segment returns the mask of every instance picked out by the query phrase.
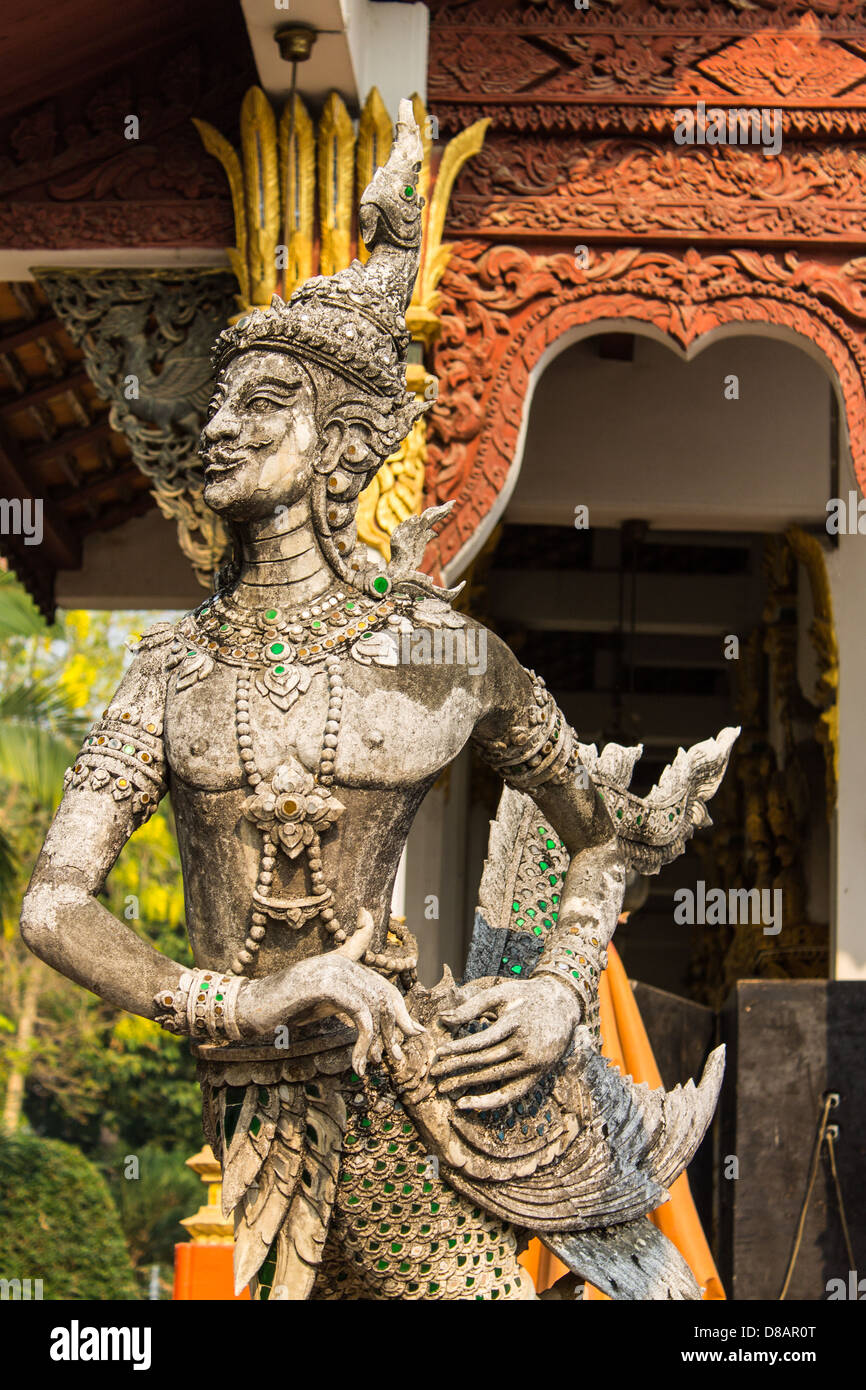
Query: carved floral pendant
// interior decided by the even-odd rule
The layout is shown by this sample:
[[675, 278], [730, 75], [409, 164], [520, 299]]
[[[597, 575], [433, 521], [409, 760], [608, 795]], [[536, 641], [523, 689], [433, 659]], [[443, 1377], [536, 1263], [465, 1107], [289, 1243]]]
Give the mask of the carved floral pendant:
[[346, 809], [329, 788], [318, 783], [296, 758], [292, 757], [278, 766], [269, 782], [263, 781], [258, 784], [254, 794], [244, 802], [244, 813], [261, 831], [277, 841], [289, 859], [293, 859], [336, 822]]
[[256, 675], [254, 683], [259, 694], [267, 698], [281, 711], [287, 711], [309, 687], [312, 678], [311, 669], [304, 665], [290, 665], [280, 663], [273, 667], [268, 668]]

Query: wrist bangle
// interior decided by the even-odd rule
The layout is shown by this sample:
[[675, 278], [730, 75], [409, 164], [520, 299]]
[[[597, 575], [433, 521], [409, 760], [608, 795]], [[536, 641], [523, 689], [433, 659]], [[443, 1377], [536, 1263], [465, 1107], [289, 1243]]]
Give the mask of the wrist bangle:
[[238, 1040], [242, 1037], [237, 1022], [237, 1001], [241, 988], [250, 981], [247, 977], [206, 970], [195, 970], [182, 973], [177, 987], [173, 990], [160, 991], [155, 997], [156, 1021], [167, 1030], [175, 1034], [196, 1037], [206, 1036], [212, 1040]]
[[567, 984], [577, 996], [581, 1004], [582, 1022], [588, 1027], [596, 1040], [600, 1039], [598, 999], [599, 976], [607, 963], [606, 951], [599, 956], [592, 952], [588, 956], [585, 946], [570, 948], [561, 943], [549, 945], [533, 973], [533, 978], [545, 975], [549, 975]]

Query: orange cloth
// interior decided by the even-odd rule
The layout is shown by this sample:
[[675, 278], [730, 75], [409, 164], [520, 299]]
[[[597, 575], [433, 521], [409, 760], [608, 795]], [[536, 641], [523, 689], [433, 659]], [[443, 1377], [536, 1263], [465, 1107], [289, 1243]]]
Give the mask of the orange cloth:
[[[663, 1085], [633, 991], [615, 946], [608, 946], [608, 965], [599, 980], [599, 1000], [603, 1055], [619, 1068], [622, 1073], [655, 1089]], [[692, 1198], [687, 1175], [683, 1173], [670, 1187], [670, 1200], [648, 1217], [673, 1243], [685, 1258], [702, 1289], [704, 1300], [722, 1300], [726, 1297]], [[541, 1245], [541, 1241], [533, 1240], [522, 1259], [540, 1293], [565, 1272], [565, 1267]], [[605, 1300], [606, 1295], [587, 1283], [585, 1296], [589, 1300]]]

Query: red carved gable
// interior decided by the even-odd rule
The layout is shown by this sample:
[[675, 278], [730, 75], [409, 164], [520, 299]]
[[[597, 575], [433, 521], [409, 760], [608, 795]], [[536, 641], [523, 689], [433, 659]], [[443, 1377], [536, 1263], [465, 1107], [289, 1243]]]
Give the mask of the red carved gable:
[[[685, 347], [720, 325], [764, 323], [818, 345], [841, 384], [857, 477], [866, 485], [866, 12], [861, 0], [754, 0], [748, 7], [731, 0], [595, 0], [583, 11], [558, 0], [431, 0], [429, 108], [448, 135], [483, 116], [491, 121], [484, 148], [463, 170], [451, 200], [445, 235], [458, 244], [443, 282], [443, 330], [433, 356], [442, 387], [431, 418], [428, 483], [430, 502], [457, 499], [438, 542], [438, 564], [453, 563], [478, 536], [513, 464], [532, 369], [560, 335], [579, 325], [620, 318], [649, 323]], [[680, 107], [694, 108], [699, 99], [709, 106], [782, 108], [783, 148], [771, 158], [754, 145], [680, 145], [673, 138]]]

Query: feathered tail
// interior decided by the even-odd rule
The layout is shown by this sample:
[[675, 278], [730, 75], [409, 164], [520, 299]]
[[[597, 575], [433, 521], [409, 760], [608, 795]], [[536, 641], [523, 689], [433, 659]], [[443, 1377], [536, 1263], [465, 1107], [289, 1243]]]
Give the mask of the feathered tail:
[[[237, 1294], [258, 1274], [276, 1240], [275, 1259], [271, 1288], [279, 1299], [302, 1300], [309, 1298], [321, 1260], [336, 1195], [341, 1146], [346, 1125], [345, 1103], [333, 1078], [317, 1077], [313, 1083], [248, 1084], [234, 1131], [223, 1164], [223, 1210], [227, 1217], [235, 1212], [234, 1274]], [[222, 1089], [217, 1100], [221, 1133], [225, 1133], [226, 1090]]]

